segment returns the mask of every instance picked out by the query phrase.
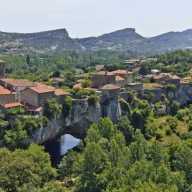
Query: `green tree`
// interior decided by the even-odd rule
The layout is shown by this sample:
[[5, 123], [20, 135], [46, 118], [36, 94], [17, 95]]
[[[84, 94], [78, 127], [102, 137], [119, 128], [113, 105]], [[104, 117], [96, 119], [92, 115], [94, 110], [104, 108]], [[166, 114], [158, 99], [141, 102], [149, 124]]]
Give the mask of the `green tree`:
[[146, 156], [148, 148], [147, 142], [144, 137], [139, 130], [137, 130], [135, 135], [134, 142], [131, 143], [129, 147], [131, 154], [131, 158], [133, 162], [138, 161], [139, 161], [146, 158]]
[[85, 151], [83, 155], [83, 159], [81, 168], [80, 179], [80, 190], [87, 192], [91, 191], [94, 192], [98, 192], [102, 190], [104, 186], [103, 185], [103, 180], [101, 180], [100, 176], [103, 172], [107, 166], [107, 158], [106, 154], [101, 148], [99, 145], [100, 144], [93, 143], [89, 143], [85, 149]]
[[28, 188], [28, 191], [32, 191], [36, 188], [40, 187], [52, 179], [55, 178], [56, 174], [56, 170], [52, 168], [48, 154], [45, 153], [42, 149], [42, 148], [36, 145], [32, 145], [28, 150], [17, 150], [13, 152], [11, 152], [6, 149], [0, 149], [0, 188], [1, 188], [6, 191], [11, 192], [17, 192], [24, 191], [20, 189]]
[[78, 154], [76, 152], [72, 151], [70, 151], [66, 156], [65, 155], [59, 165], [59, 174], [60, 178], [64, 178], [63, 179], [66, 177], [72, 178], [72, 176], [75, 171], [74, 164], [76, 160], [77, 162]]
[[6, 130], [4, 135], [3, 138], [4, 143], [8, 148], [14, 150], [12, 149], [19, 148], [26, 148], [29, 144], [29, 140], [28, 142], [29, 137], [26, 130], [23, 127], [21, 122], [20, 121], [16, 121], [16, 122], [12, 128], [8, 130]]
[[131, 123], [127, 117], [125, 116], [123, 116], [123, 118], [122, 116], [118, 122], [117, 126], [120, 131], [124, 134], [125, 138], [128, 143], [132, 142], [132, 141], [134, 137], [135, 130], [131, 124]]
[[56, 100], [57, 99], [51, 99], [47, 101], [44, 107], [44, 115], [50, 119], [54, 118], [55, 120], [62, 112], [62, 105], [59, 104]]
[[181, 143], [176, 147], [172, 153], [171, 158], [171, 163], [174, 169], [175, 170], [180, 171], [184, 171], [189, 182], [191, 183], [192, 181], [192, 164], [191, 160], [192, 156], [192, 151], [191, 147], [186, 144], [187, 143]]

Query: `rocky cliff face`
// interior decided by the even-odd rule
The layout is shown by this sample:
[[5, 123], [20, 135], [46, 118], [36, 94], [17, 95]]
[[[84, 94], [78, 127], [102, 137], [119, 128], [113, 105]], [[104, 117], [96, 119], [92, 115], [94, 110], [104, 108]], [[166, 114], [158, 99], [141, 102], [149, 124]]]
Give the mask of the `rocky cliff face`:
[[121, 115], [121, 111], [118, 99], [118, 97], [112, 99], [110, 99], [106, 106], [102, 103], [89, 104], [88, 99], [73, 100], [72, 108], [68, 116], [64, 119], [62, 117], [57, 119], [51, 120], [46, 127], [41, 127], [33, 136], [33, 140], [35, 143], [39, 143], [41, 144], [47, 141], [55, 138], [61, 135], [66, 134], [70, 134], [79, 138], [84, 137], [86, 133], [87, 130], [92, 123], [97, 123], [101, 117], [107, 117], [111, 118], [114, 122], [118, 120]]
[[165, 88], [160, 88], [148, 90], [145, 90], [145, 93], [148, 94], [150, 94], [149, 93], [153, 95], [152, 99], [151, 97], [151, 102], [156, 102], [160, 100], [162, 95], [166, 95], [168, 98], [176, 101], [180, 103], [180, 105], [187, 105], [187, 104], [192, 102], [192, 84], [189, 84], [185, 83], [180, 85], [175, 89], [177, 90], [171, 91], [170, 89], [170, 91]]
[[[89, 104], [88, 99], [73, 100], [72, 108], [69, 114], [65, 119], [61, 118], [49, 121], [48, 125], [39, 129], [33, 136], [33, 141], [40, 144], [64, 134], [71, 134], [76, 137], [81, 138], [85, 136], [87, 130], [92, 123], [97, 123], [101, 117], [109, 117], [114, 123], [122, 116], [122, 111], [119, 100], [118, 95], [106, 95], [102, 97], [100, 102], [93, 104]], [[180, 84], [174, 92], [166, 90], [167, 89], [148, 90], [147, 93], [153, 93], [153, 98], [151, 101], [155, 102], [160, 100], [161, 96], [164, 94], [168, 96], [171, 99], [178, 101], [181, 105], [185, 105], [192, 102], [192, 84]], [[159, 109], [158, 113], [163, 114], [166, 112], [166, 106], [163, 107], [165, 108]]]
[[172, 97], [182, 105], [185, 105], [192, 102], [192, 84], [182, 84], [175, 92]]

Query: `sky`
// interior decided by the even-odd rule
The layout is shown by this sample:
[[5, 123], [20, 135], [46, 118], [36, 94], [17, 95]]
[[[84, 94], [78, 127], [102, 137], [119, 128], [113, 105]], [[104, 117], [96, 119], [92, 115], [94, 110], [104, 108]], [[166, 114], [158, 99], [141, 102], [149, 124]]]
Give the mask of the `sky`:
[[80, 37], [97, 36], [106, 33], [125, 28], [135, 28], [138, 33], [146, 37], [149, 37], [170, 31], [180, 31], [192, 28], [192, 0], [0, 0], [0, 31], [13, 32], [36, 32], [61, 28], [66, 28], [71, 36], [76, 38]]

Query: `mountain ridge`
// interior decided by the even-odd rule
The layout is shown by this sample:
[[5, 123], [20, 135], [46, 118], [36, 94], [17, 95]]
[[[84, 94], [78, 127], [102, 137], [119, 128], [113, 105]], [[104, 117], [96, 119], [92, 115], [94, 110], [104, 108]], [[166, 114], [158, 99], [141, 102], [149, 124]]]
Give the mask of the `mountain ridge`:
[[32, 33], [16, 33], [4, 32], [0, 31], [0, 53], [21, 53], [25, 52], [46, 53], [61, 53], [65, 51], [75, 51], [79, 52], [84, 51], [95, 51], [106, 50], [122, 52], [133, 52], [138, 55], [150, 55], [162, 53], [169, 51], [173, 51], [179, 49], [192, 49], [192, 29], [188, 29], [183, 31], [173, 31], [165, 33], [152, 37], [145, 37], [137, 33], [135, 28], [128, 28], [122, 29], [94, 37], [78, 38], [71, 38], [69, 33], [68, 33], [67, 29], [63, 28], [59, 29], [38, 32]]

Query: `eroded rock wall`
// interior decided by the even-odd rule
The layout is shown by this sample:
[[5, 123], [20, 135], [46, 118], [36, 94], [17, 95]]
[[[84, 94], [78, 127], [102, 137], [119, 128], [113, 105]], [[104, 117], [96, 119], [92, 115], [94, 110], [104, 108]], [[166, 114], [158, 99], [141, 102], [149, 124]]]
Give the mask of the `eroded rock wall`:
[[92, 123], [97, 123], [101, 117], [109, 117], [114, 122], [118, 120], [120, 118], [121, 114], [121, 110], [119, 102], [118, 97], [111, 97], [110, 99], [108, 98], [105, 99], [105, 102], [101, 101], [102, 102], [97, 102], [94, 104], [90, 104], [87, 99], [73, 99], [72, 106], [72, 107], [69, 113], [66, 118], [61, 117], [49, 121], [47, 126], [45, 127], [41, 127], [38, 131], [34, 133], [33, 138], [34, 142], [39, 143], [43, 143], [47, 141], [55, 138], [59, 136], [60, 135], [67, 134], [67, 133], [77, 137], [81, 138], [85, 136], [87, 130]]

